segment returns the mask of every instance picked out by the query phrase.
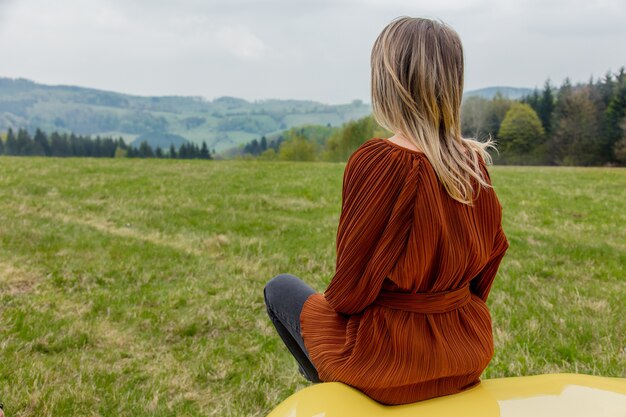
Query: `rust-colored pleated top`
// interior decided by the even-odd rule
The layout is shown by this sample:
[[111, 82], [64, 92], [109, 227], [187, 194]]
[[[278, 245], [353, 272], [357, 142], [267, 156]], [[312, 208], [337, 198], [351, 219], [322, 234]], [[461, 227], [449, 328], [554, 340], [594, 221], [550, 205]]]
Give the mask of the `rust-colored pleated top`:
[[[485, 303], [500, 263], [509, 245], [501, 226], [502, 208], [493, 189], [481, 189], [472, 206], [457, 202], [449, 196], [423, 153], [405, 148], [381, 138], [371, 138], [360, 146], [349, 158], [343, 176], [342, 205], [336, 240], [336, 271], [325, 293], [314, 293], [305, 301], [300, 318], [302, 335], [307, 349], [322, 381], [340, 381], [356, 388], [383, 404], [402, 404], [458, 392], [474, 385], [494, 354], [490, 312]], [[481, 169], [490, 177], [481, 159]]]

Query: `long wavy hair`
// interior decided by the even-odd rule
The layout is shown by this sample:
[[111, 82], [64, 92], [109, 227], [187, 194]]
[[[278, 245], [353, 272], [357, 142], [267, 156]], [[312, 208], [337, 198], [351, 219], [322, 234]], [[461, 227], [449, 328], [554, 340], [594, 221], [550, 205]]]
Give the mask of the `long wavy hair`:
[[[459, 35], [453, 29], [442, 22], [428, 19], [401, 16], [394, 19], [384, 28], [373, 45], [371, 56], [371, 98], [374, 119], [385, 129], [402, 135], [424, 153], [450, 196], [459, 202], [470, 205], [482, 186], [491, 187], [479, 166], [479, 156], [487, 165], [493, 163], [487, 148], [495, 148], [493, 141], [481, 142], [461, 136], [460, 112], [464, 79], [464, 63], [462, 46]], [[474, 182], [479, 184], [478, 190], [474, 190]]]

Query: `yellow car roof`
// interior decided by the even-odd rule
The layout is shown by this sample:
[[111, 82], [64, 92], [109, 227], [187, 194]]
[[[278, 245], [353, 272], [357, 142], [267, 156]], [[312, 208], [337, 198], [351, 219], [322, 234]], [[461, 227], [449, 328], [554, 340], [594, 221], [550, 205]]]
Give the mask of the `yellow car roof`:
[[503, 378], [484, 380], [476, 386], [460, 393], [430, 399], [410, 404], [390, 406], [380, 404], [354, 388], [338, 382], [321, 383], [310, 386], [292, 395], [275, 408], [267, 417], [433, 417], [556, 417], [626, 417], [626, 379], [594, 376], [578, 374], [549, 374], [532, 376]]

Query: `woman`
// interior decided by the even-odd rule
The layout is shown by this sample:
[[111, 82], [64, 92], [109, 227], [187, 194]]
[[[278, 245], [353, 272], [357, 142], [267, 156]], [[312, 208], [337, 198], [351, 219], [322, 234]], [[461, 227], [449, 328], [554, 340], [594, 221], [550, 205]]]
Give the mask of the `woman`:
[[501, 226], [502, 208], [494, 191], [485, 164], [491, 160], [486, 148], [494, 146], [491, 142], [482, 143], [460, 137], [460, 110], [463, 87], [463, 53], [460, 39], [454, 30], [442, 23], [428, 19], [401, 17], [393, 20], [375, 40], [371, 57], [373, 114], [378, 123], [396, 134], [388, 139], [370, 138], [349, 157], [343, 176], [342, 205], [337, 234], [336, 272], [324, 293], [320, 294], [289, 273], [276, 276], [265, 287], [265, 301], [272, 322], [299, 364], [301, 373], [311, 381], [338, 381], [351, 385], [383, 404], [402, 404], [458, 392], [475, 385], [493, 355], [493, 343], [490, 313], [485, 303], [500, 263], [509, 245]]

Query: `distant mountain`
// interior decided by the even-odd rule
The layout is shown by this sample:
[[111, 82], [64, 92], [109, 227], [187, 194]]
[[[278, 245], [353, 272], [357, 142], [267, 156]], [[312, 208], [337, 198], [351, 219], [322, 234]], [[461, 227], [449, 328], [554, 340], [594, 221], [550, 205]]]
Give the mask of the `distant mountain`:
[[465, 99], [473, 96], [477, 96], [488, 99], [492, 98], [499, 92], [505, 97], [512, 99], [519, 99], [526, 95], [533, 93], [533, 89], [529, 88], [498, 86], [494, 87], [488, 87], [475, 90], [465, 91], [463, 95]]
[[[371, 105], [358, 100], [339, 105], [331, 105], [305, 100], [287, 100], [269, 99], [250, 102], [240, 98], [225, 96], [210, 100], [199, 97], [171, 96], [138, 96], [75, 86], [39, 84], [29, 80], [0, 77], [0, 130], [26, 128], [33, 131], [37, 128], [47, 131], [73, 132], [78, 134], [123, 137], [127, 143], [138, 144], [145, 139], [151, 146], [168, 147], [171, 142], [178, 146], [186, 141], [198, 143], [206, 141], [209, 148], [219, 152], [251, 141], [264, 135], [269, 138], [295, 126], [311, 125], [340, 126], [346, 122], [371, 114]], [[464, 93], [464, 97], [479, 96], [491, 99], [499, 90], [505, 96], [514, 99], [531, 92], [531, 89], [510, 87], [489, 87]]]
[[171, 96], [148, 97], [131, 95], [82, 87], [61, 85], [55, 86], [39, 84], [29, 80], [0, 77], [0, 130], [5, 130], [9, 127], [33, 130], [37, 128], [48, 131], [74, 132], [80, 134], [121, 137], [128, 143], [145, 140], [152, 146], [174, 143], [179, 144], [186, 140], [198, 143], [206, 141], [209, 148], [218, 152], [263, 136], [276, 135], [289, 128], [309, 124], [339, 126], [348, 121], [362, 117], [371, 113], [371, 106], [357, 99], [347, 104], [329, 105], [307, 100], [284, 100], [272, 99], [250, 102], [240, 98], [226, 96], [210, 100], [197, 97]]

